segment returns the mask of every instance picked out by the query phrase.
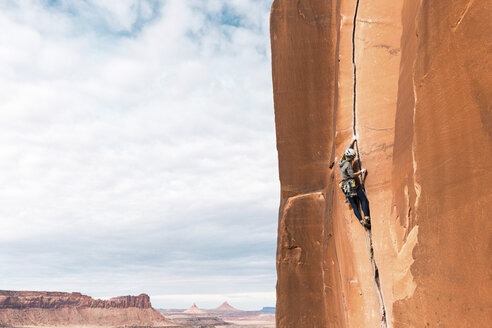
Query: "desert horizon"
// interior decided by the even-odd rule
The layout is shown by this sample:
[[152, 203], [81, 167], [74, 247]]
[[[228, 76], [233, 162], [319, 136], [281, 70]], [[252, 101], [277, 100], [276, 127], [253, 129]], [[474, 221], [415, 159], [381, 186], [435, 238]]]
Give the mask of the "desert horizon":
[[109, 327], [130, 326], [167, 327], [237, 327], [274, 327], [275, 319], [274, 308], [266, 308], [256, 311], [246, 311], [235, 308], [226, 301], [211, 309], [199, 308], [194, 302], [189, 308], [181, 309], [157, 309], [152, 306], [150, 296], [144, 293], [134, 296], [117, 296], [105, 300], [93, 298], [78, 292], [49, 292], [0, 290], [0, 327], [21, 327], [36, 326], [51, 327], [100, 326]]

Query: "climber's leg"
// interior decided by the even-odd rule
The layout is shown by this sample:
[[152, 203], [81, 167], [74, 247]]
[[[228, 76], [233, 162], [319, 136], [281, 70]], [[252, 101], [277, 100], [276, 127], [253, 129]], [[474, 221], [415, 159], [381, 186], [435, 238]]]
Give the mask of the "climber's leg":
[[369, 201], [368, 200], [364, 192], [361, 187], [357, 188], [357, 195], [361, 203], [361, 206], [365, 217], [370, 217]]
[[362, 223], [362, 218], [361, 214], [359, 210], [357, 199], [356, 197], [348, 197], [348, 199], [353, 209], [354, 213], [358, 220]]

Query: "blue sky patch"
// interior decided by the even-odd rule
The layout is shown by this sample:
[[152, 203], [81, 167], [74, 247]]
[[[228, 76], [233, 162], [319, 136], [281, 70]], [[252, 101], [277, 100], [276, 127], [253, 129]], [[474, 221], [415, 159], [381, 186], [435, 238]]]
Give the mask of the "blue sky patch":
[[[62, 12], [72, 17], [74, 21], [74, 31], [78, 34], [82, 34], [87, 31], [94, 32], [98, 35], [104, 36], [123, 37], [135, 37], [141, 32], [146, 25], [156, 20], [160, 15], [162, 4], [160, 1], [152, 0], [141, 0], [135, 3], [134, 11], [137, 13], [136, 18], [133, 22], [130, 28], [115, 28], [107, 18], [112, 16], [105, 8], [98, 6], [90, 1], [74, 1], [44, 0], [43, 4], [47, 9]], [[143, 5], [148, 5], [151, 9], [151, 15], [144, 15]]]

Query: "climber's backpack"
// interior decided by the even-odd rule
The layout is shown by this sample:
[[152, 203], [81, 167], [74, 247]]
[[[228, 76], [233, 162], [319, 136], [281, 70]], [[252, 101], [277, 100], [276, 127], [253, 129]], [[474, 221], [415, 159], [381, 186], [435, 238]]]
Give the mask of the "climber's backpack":
[[346, 179], [348, 180], [343, 180], [339, 182], [339, 185], [342, 190], [346, 196], [347, 197], [353, 197], [357, 195], [356, 184], [355, 179]]

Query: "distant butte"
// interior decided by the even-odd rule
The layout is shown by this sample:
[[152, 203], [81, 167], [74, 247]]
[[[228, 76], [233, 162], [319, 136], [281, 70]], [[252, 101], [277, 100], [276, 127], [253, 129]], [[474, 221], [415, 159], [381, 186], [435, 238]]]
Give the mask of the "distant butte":
[[200, 309], [195, 303], [188, 310], [176, 309], [161, 310], [161, 312], [165, 314], [167, 319], [175, 323], [184, 327], [221, 327], [231, 325], [236, 328], [237, 324], [241, 326], [248, 325], [248, 327], [274, 327], [275, 323], [275, 313], [266, 313], [259, 311], [245, 311], [234, 308], [226, 302], [214, 309]]
[[195, 302], [190, 308], [184, 311], [184, 313], [202, 314], [208, 313], [206, 311], [202, 310], [196, 306]]
[[233, 311], [235, 312], [242, 311], [231, 306], [228, 302], [224, 302], [223, 304], [213, 310], [216, 311], [228, 311], [230, 312]]

